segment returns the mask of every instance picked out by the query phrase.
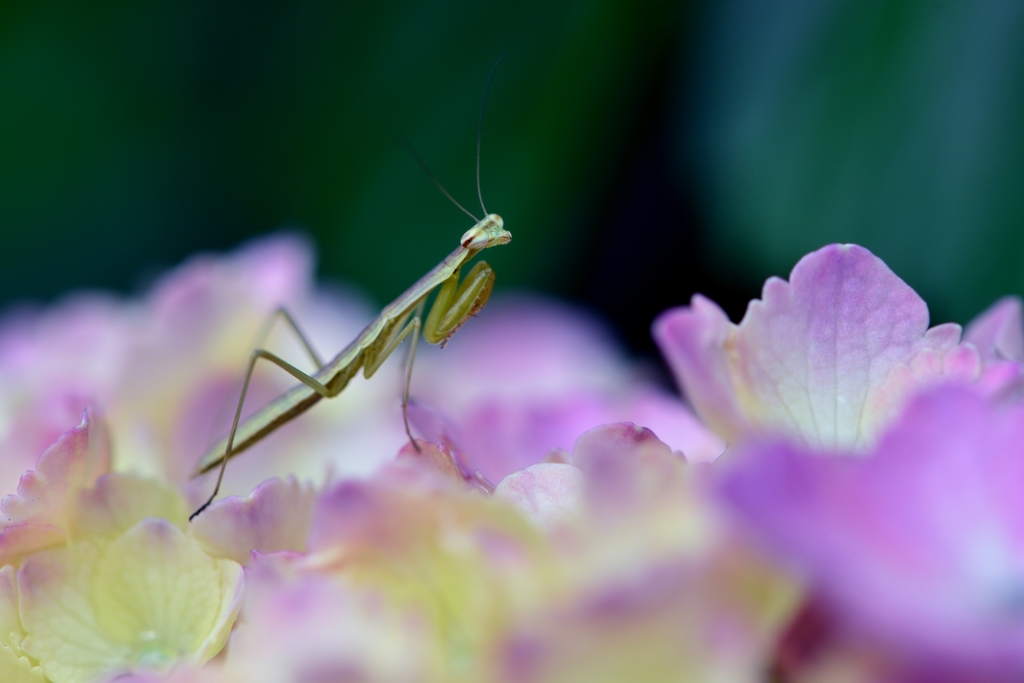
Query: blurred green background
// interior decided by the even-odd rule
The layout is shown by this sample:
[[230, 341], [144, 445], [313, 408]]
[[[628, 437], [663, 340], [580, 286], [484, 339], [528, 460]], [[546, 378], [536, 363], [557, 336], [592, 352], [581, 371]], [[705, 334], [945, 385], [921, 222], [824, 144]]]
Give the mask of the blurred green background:
[[786, 274], [801, 254], [832, 241], [858, 242], [878, 253], [930, 302], [935, 320], [965, 321], [1002, 292], [1024, 293], [1024, 8], [1019, 0], [977, 2], [852, 0], [669, 2], [504, 2], [280, 3], [221, 0], [137, 3], [56, 1], [0, 3], [0, 303], [50, 299], [71, 288], [100, 287], [131, 291], [194, 251], [228, 248], [254, 235], [294, 226], [314, 236], [320, 251], [320, 276], [357, 283], [381, 302], [388, 301], [447, 253], [471, 222], [439, 194], [394, 139], [407, 137], [454, 196], [476, 212], [474, 168], [478, 108], [486, 74], [499, 55], [508, 55], [495, 76], [483, 132], [482, 182], [488, 209], [502, 214], [516, 241], [489, 255], [501, 289], [530, 288], [570, 297], [607, 314], [635, 351], [652, 352], [647, 330], [654, 314], [703, 290], [738, 317], [767, 274]]

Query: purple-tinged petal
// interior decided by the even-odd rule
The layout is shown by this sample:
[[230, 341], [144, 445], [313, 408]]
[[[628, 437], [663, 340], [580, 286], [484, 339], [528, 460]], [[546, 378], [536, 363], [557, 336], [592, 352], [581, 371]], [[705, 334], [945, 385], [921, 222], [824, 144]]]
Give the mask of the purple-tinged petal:
[[408, 466], [422, 469], [439, 476], [443, 479], [456, 483], [464, 483], [468, 477], [442, 440], [439, 446], [423, 440], [417, 440], [417, 446], [407, 442], [399, 452], [395, 461], [401, 466]]
[[926, 662], [979, 673], [998, 666], [1018, 677], [1024, 673], [1024, 613], [1019, 609], [1024, 588], [1024, 499], [1019, 492], [1024, 476], [1024, 405], [996, 406], [964, 387], [944, 387], [916, 398], [867, 458], [821, 458], [819, 453], [782, 442], [747, 446], [721, 481], [722, 496], [771, 549], [807, 578], [851, 628], [882, 647]]
[[293, 302], [305, 295], [310, 285], [313, 257], [311, 246], [297, 235], [285, 234], [256, 240], [226, 257], [203, 254], [194, 256], [184, 265], [166, 274], [148, 296], [152, 316], [153, 334], [159, 336], [160, 345], [176, 343], [196, 344], [221, 328], [216, 322], [217, 317], [233, 313], [229, 308], [233, 303], [246, 302], [249, 306], [272, 310], [275, 305]]
[[[407, 609], [438, 642], [439, 653], [451, 672], [470, 670], [513, 616], [527, 610], [545, 598], [556, 579], [554, 559], [542, 533], [510, 505], [435, 476], [422, 480], [423, 486], [397, 485], [385, 470], [369, 481], [345, 481], [320, 495], [314, 515], [309, 555], [301, 561], [302, 571], [334, 575], [354, 590], [379, 594], [383, 607]], [[485, 680], [487, 676], [467, 676], [467, 680]]]
[[4, 425], [0, 448], [4, 455], [0, 464], [0, 493], [15, 492], [20, 474], [34, 466], [40, 454], [70, 427], [78, 423], [84, 409], [93, 404], [100, 405], [109, 412], [115, 403], [113, 385], [130, 347], [128, 316], [113, 296], [97, 293], [76, 293], [52, 306], [37, 310], [25, 308], [0, 318], [0, 422]]
[[1012, 361], [993, 361], [985, 364], [975, 386], [983, 396], [1011, 398], [1015, 396], [1019, 397], [1024, 386], [1024, 363]]
[[586, 475], [586, 496], [590, 505], [617, 510], [639, 509], [642, 500], [650, 494], [651, 488], [668, 482], [683, 459], [657, 438], [651, 430], [628, 423], [618, 423], [597, 427], [581, 435], [573, 447], [572, 462]]
[[112, 680], [118, 683], [232, 683], [233, 679], [227, 677], [220, 668], [208, 667], [201, 668], [193, 666], [177, 666], [172, 672], [164, 674], [155, 672], [133, 673], [118, 676]]
[[269, 553], [286, 550], [305, 552], [310, 529], [315, 492], [311, 486], [301, 484], [292, 476], [283, 481], [275, 478], [262, 483], [246, 498], [235, 496], [217, 501], [191, 524], [191, 534], [209, 555], [231, 559], [243, 565], [248, 563], [252, 552]]
[[602, 398], [584, 391], [576, 394], [544, 399], [487, 398], [466, 409], [457, 423], [421, 406], [409, 412], [414, 424], [429, 440], [450, 445], [465, 472], [479, 471], [491, 481], [498, 481], [507, 475], [544, 460], [547, 453], [556, 448], [568, 450], [581, 432], [612, 419], [612, 411]]
[[420, 548], [422, 539], [417, 539], [418, 529], [440, 524], [435, 518], [445, 506], [470, 506], [487, 499], [476, 495], [462, 482], [456, 484], [420, 467], [383, 467], [375, 478], [368, 480], [345, 480], [318, 495], [314, 503], [308, 545], [312, 553], [340, 548], [346, 552], [363, 548], [376, 548], [382, 552], [402, 554]]
[[651, 388], [645, 388], [636, 392], [627, 411], [627, 420], [650, 429], [657, 435], [659, 439], [684, 455], [688, 462], [698, 463], [713, 462], [725, 451], [725, 444], [722, 439], [702, 423], [686, 405], [676, 397]]
[[542, 528], [550, 529], [580, 511], [583, 488], [583, 475], [579, 468], [569, 464], [539, 463], [509, 475], [500, 481], [494, 491], [493, 498], [510, 502], [526, 517]]
[[[145, 426], [118, 434], [119, 455], [132, 470], [158, 473], [176, 482], [186, 482], [192, 466], [220, 430], [227, 431], [246, 356], [275, 307], [286, 306], [293, 311], [308, 296], [313, 255], [309, 243], [295, 235], [276, 235], [258, 239], [227, 255], [199, 254], [163, 276], [146, 298], [145, 307], [131, 330], [135, 343], [124, 362], [123, 377], [118, 378], [117, 395], [125, 423]], [[251, 412], [290, 384], [272, 373], [255, 373], [246, 407]], [[246, 458], [228, 470], [230, 475], [245, 467]], [[274, 351], [287, 354], [291, 349], [274, 346]]]
[[750, 607], [738, 589], [691, 562], [675, 562], [652, 566], [550, 603], [548, 609], [538, 611], [523, 619], [504, 641], [496, 656], [497, 680], [519, 683], [617, 683], [621, 681], [669, 682], [674, 681], [733, 681], [738, 683], [764, 680], [763, 661], [770, 639], [775, 619]]
[[356, 545], [373, 542], [375, 533], [382, 532], [377, 540], [382, 543], [388, 543], [389, 531], [401, 532], [387, 521], [392, 513], [388, 509], [385, 492], [366, 481], [346, 480], [319, 495], [314, 505], [313, 518], [308, 544], [311, 551], [317, 551], [336, 546]]
[[517, 401], [554, 398], [582, 392], [594, 395], [620, 387], [631, 379], [630, 369], [605, 326], [600, 321], [578, 309], [556, 301], [524, 297], [493, 300], [471, 325], [466, 325], [443, 352], [426, 351], [422, 368], [417, 361], [417, 394], [424, 400], [459, 414], [484, 398]]
[[945, 377], [974, 381], [980, 374], [980, 360], [970, 347], [959, 347], [960, 327], [950, 324], [928, 329], [928, 309], [923, 300], [879, 259], [857, 245], [830, 245], [804, 257], [792, 270], [789, 282], [773, 277], [765, 283], [761, 300], [752, 300], [740, 325], [732, 325], [715, 304], [697, 295], [690, 306], [666, 311], [654, 324], [654, 335], [681, 385], [700, 416], [728, 442], [750, 432], [791, 434], [813, 445], [837, 448], [869, 446], [879, 431], [897, 415], [909, 393]]
[[737, 395], [728, 348], [735, 344], [736, 328], [717, 304], [697, 293], [692, 298], [690, 306], [667, 310], [655, 320], [652, 333], [675, 375], [677, 382], [700, 416], [716, 433], [730, 439], [743, 432], [747, 424], [747, 418]]
[[55, 546], [65, 542], [66, 538], [65, 530], [61, 527], [53, 525], [24, 523], [9, 525], [0, 530], [0, 562], [16, 562], [19, 558], [39, 550]]
[[626, 420], [654, 428], [664, 441], [698, 461], [713, 460], [725, 447], [711, 431], [704, 427], [680, 400], [643, 381], [642, 376], [616, 348], [606, 331], [589, 316], [564, 305], [540, 300], [497, 300], [443, 353], [426, 354], [417, 368], [419, 405], [409, 413], [417, 433], [432, 442], [449, 446], [465, 473], [479, 471], [492, 482], [544, 460], [552, 450], [569, 451], [578, 435], [599, 425]]
[[397, 608], [375, 594], [335, 580], [329, 576], [300, 572], [279, 555], [257, 555], [247, 576], [244, 616], [233, 635], [224, 671], [228, 680], [252, 683], [277, 683], [283, 681], [379, 681], [383, 683], [417, 683], [443, 679], [441, 650], [429, 624], [410, 610]]
[[1024, 317], [1021, 299], [1013, 296], [1007, 296], [999, 300], [969, 323], [964, 334], [964, 340], [972, 343], [978, 348], [986, 362], [1005, 360], [1024, 362]]
[[723, 540], [722, 530], [704, 491], [707, 465], [691, 464], [661, 441], [650, 430], [627, 423], [600, 426], [582, 435], [574, 446], [571, 460], [584, 474], [583, 513], [577, 517], [576, 532], [587, 540], [577, 552], [585, 548], [594, 555], [591, 564], [576, 557], [575, 562], [590, 564], [589, 574], [593, 577], [618, 574], [628, 567], [637, 571], [667, 557], [704, 555]]
[[634, 462], [642, 460], [654, 461], [664, 459], [673, 459], [674, 455], [669, 447], [656, 436], [652, 430], [626, 422], [604, 425], [594, 428], [581, 435], [575, 442], [572, 453], [573, 462], [584, 471], [604, 466], [608, 462]]
[[109, 437], [104, 421], [88, 409], [83, 415], [81, 424], [65, 433], [39, 457], [35, 470], [28, 471], [21, 478], [17, 495], [7, 495], [0, 503], [0, 511], [5, 519], [0, 520], [0, 562], [10, 562], [19, 556], [59, 543], [64, 539], [69, 509], [80, 491], [93, 485], [99, 476], [109, 469], [110, 457]]
[[[84, 410], [98, 402], [88, 396], [67, 386], [51, 386], [41, 390], [37, 396], [26, 396], [27, 392], [11, 383], [6, 388], [21, 395], [16, 406], [0, 406], [0, 413], [7, 424], [0, 448], [4, 455], [0, 469], [0, 492], [7, 494], [15, 492], [22, 475], [36, 466], [39, 456], [72, 426], [80, 423]], [[8, 381], [0, 370], [0, 385]]]

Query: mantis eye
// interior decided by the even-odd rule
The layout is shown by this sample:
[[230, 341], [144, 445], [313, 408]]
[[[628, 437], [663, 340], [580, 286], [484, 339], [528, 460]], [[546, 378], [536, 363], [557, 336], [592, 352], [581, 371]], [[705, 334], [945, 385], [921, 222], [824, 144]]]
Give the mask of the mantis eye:
[[483, 249], [489, 243], [490, 238], [486, 231], [478, 227], [474, 227], [466, 232], [460, 240], [463, 247], [467, 249]]

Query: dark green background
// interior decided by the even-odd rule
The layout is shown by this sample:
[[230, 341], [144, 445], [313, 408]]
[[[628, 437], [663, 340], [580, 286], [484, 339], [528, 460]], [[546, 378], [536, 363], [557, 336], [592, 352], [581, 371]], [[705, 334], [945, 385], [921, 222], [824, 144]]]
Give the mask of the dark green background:
[[509, 2], [281, 3], [211, 0], [204, 2], [7, 2], [0, 9], [0, 300], [48, 300], [71, 288], [102, 287], [131, 291], [197, 249], [226, 249], [253, 235], [298, 226], [317, 240], [322, 276], [359, 283], [381, 302], [393, 297], [449, 251], [470, 221], [442, 197], [393, 139], [408, 137], [452, 193], [475, 212], [474, 158], [478, 106], [486, 74], [499, 54], [508, 53], [495, 78], [484, 127], [483, 190], [488, 209], [502, 214], [516, 241], [489, 255], [502, 288], [528, 287], [570, 296], [608, 314], [635, 350], [651, 350], [646, 331], [653, 314], [699, 290], [721, 299], [735, 317], [769, 273], [785, 274], [800, 255], [830, 241], [858, 241], [878, 253], [928, 299], [937, 318], [963, 321], [1003, 291], [1024, 291], [1024, 3], [862, 0], [673, 2]]

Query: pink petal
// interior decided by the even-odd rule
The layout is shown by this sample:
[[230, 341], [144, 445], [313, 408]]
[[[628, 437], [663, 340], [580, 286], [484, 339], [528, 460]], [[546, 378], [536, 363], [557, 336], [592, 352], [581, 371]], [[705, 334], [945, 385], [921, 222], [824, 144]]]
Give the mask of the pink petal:
[[175, 340], [185, 341], [205, 331], [216, 330], [215, 317], [226, 314], [225, 306], [242, 302], [250, 302], [260, 308], [272, 309], [274, 305], [289, 303], [304, 295], [310, 284], [313, 258], [312, 249], [306, 240], [292, 234], [273, 236], [254, 241], [226, 258], [207, 254], [195, 255], [184, 265], [168, 273], [158, 284], [149, 297], [153, 315], [154, 332], [164, 336], [165, 343]]
[[928, 310], [923, 300], [879, 259], [857, 245], [830, 245], [804, 257], [793, 269], [789, 282], [771, 277], [765, 284], [761, 300], [752, 301], [740, 325], [732, 325], [715, 304], [697, 295], [690, 306], [666, 311], [654, 324], [654, 334], [686, 394], [701, 417], [728, 441], [750, 432], [788, 433], [814, 445], [867, 447], [879, 430], [896, 416], [908, 394], [942, 376], [974, 380], [980, 375], [980, 360], [968, 349], [957, 356], [960, 327], [946, 324], [928, 330]]
[[478, 470], [491, 481], [499, 481], [507, 475], [542, 461], [552, 449], [570, 449], [577, 436], [586, 430], [614, 419], [613, 409], [599, 396], [581, 391], [573, 394], [550, 398], [519, 399], [494, 397], [482, 400], [465, 411], [457, 422], [423, 406], [409, 410], [415, 428], [429, 440], [449, 445], [466, 473], [472, 473]]
[[1019, 362], [1024, 362], [1024, 317], [1021, 298], [1008, 296], [1002, 298], [969, 323], [964, 334], [964, 340], [973, 343], [980, 351], [985, 361], [1007, 360]]
[[309, 549], [316, 551], [334, 546], [347, 547], [358, 547], [378, 542], [387, 545], [401, 545], [404, 534], [400, 524], [396, 524], [394, 518], [400, 513], [389, 506], [389, 497], [387, 489], [368, 481], [346, 480], [319, 495], [314, 506], [312, 527], [309, 537]]
[[714, 462], [725, 450], [725, 442], [701, 422], [693, 412], [678, 398], [652, 388], [642, 388], [635, 393], [626, 412], [626, 420], [651, 429], [658, 438], [674, 450], [682, 452], [688, 462]]
[[579, 309], [557, 301], [526, 297], [494, 299], [477, 318], [463, 328], [444, 351], [426, 354], [429, 361], [417, 368], [417, 397], [457, 414], [484, 398], [521, 400], [550, 399], [583, 391], [593, 394], [621, 385], [630, 377], [628, 365], [602, 322]]
[[586, 479], [586, 496], [588, 503], [597, 510], [613, 511], [620, 510], [632, 511], [638, 508], [652, 492], [651, 481], [655, 487], [671, 481], [678, 466], [684, 460], [658, 438], [651, 430], [625, 422], [597, 427], [580, 436], [573, 448], [571, 461], [584, 472]]
[[786, 563], [801, 572], [848, 623], [883, 647], [897, 647], [924, 660], [949, 661], [961, 667], [1007, 666], [1018, 676], [1024, 672], [1024, 620], [1017, 603], [1024, 580], [1024, 506], [1019, 483], [1024, 480], [1024, 405], [998, 406], [961, 387], [944, 387], [916, 398], [866, 458], [822, 458], [820, 453], [783, 442], [749, 446], [739, 454], [720, 485], [724, 497], [748, 524]]
[[737, 328], [729, 322], [724, 312], [713, 302], [698, 294], [691, 299], [691, 306], [668, 310], [655, 320], [652, 334], [675, 373], [677, 382], [700, 416], [714, 431], [728, 440], [739, 435], [747, 425], [747, 419], [736, 395], [729, 356], [725, 351], [727, 344], [732, 344]]
[[696, 564], [678, 560], [646, 567], [618, 579], [583, 588], [525, 616], [505, 637], [497, 654], [497, 680], [525, 683], [569, 683], [625, 681], [709, 681], [750, 682], [764, 680], [764, 651], [769, 629], [759, 622], [755, 612], [738, 597], [740, 591], [727, 592], [715, 584], [716, 576], [702, 575]]
[[454, 483], [463, 484], [466, 480], [466, 476], [452, 454], [443, 442], [438, 446], [426, 441], [417, 440], [418, 449], [408, 442], [404, 445], [395, 459], [400, 464], [424, 469]]
[[626, 420], [654, 427], [661, 438], [696, 461], [714, 460], [725, 448], [720, 438], [700, 423], [680, 400], [649, 385], [616, 348], [606, 330], [588, 316], [565, 305], [541, 300], [509, 299], [494, 302], [445, 352], [423, 356], [423, 371], [416, 380], [418, 404], [409, 413], [417, 433], [432, 442], [448, 446], [465, 473], [480, 472], [492, 482], [547, 459], [551, 451], [568, 451], [580, 434], [599, 425]]
[[580, 509], [583, 485], [583, 474], [577, 467], [568, 464], [540, 463], [514, 473], [504, 478], [497, 486], [493, 494], [494, 498], [508, 501], [528, 518], [540, 527], [548, 529], [576, 513]]
[[7, 495], [0, 503], [0, 510], [6, 519], [0, 522], [0, 562], [8, 562], [17, 556], [38, 550], [62, 541], [67, 524], [66, 515], [78, 492], [93, 485], [101, 474], [109, 470], [110, 458], [109, 436], [105, 423], [90, 410], [85, 410], [81, 424], [65, 433], [39, 457], [35, 470], [26, 472], [19, 483], [17, 495]]
[[577, 439], [572, 452], [573, 463], [584, 470], [599, 468], [613, 462], [638, 462], [642, 461], [671, 460], [675, 458], [671, 449], [650, 430], [627, 422], [599, 426], [584, 433]]
[[276, 478], [263, 482], [246, 498], [233, 496], [217, 501], [191, 524], [191, 532], [207, 553], [213, 556], [231, 559], [244, 565], [249, 562], [252, 552], [271, 553], [285, 550], [306, 552], [316, 491], [309, 486], [300, 484], [293, 476], [284, 481]]
[[247, 574], [244, 617], [232, 637], [225, 670], [225, 678], [235, 681], [275, 682], [282, 681], [401, 681], [442, 680], [431, 676], [431, 665], [437, 666], [436, 641], [429, 626], [408, 610], [393, 607], [378, 595], [313, 572], [304, 572], [281, 554], [266, 556], [257, 553]]
[[93, 293], [76, 293], [54, 305], [38, 311], [23, 311], [5, 315], [0, 321], [0, 405], [6, 427], [0, 445], [3, 456], [0, 466], [0, 493], [15, 492], [20, 475], [34, 466], [40, 454], [70, 427], [78, 423], [84, 409], [93, 404], [113, 408], [114, 385], [129, 347], [128, 316], [111, 295]]

